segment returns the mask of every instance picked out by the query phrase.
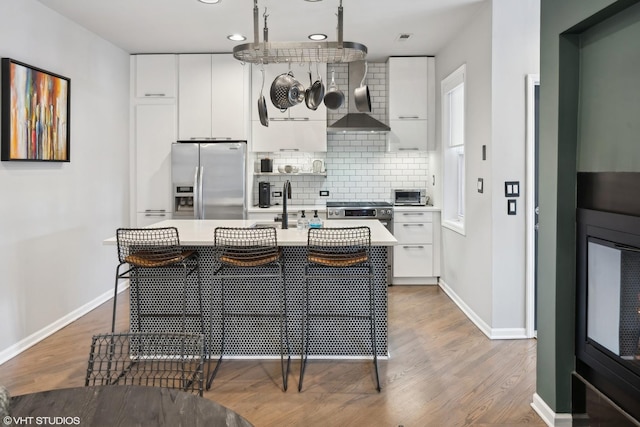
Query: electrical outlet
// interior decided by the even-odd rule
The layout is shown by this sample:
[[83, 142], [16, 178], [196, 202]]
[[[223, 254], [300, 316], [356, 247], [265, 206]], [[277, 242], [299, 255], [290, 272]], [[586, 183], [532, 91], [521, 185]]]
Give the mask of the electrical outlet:
[[323, 197], [328, 197], [329, 195], [329, 191], [327, 190], [320, 190], [319, 193], [320, 196]]
[[282, 197], [282, 192], [280, 191], [276, 191], [272, 192], [272, 197]]

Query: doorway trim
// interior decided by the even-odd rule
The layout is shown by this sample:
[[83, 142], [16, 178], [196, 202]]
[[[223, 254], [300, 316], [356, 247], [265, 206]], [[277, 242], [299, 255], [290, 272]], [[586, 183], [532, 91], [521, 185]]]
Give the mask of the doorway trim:
[[527, 74], [526, 79], [526, 192], [526, 251], [526, 276], [525, 280], [526, 294], [526, 312], [525, 333], [528, 338], [536, 337], [535, 319], [536, 299], [535, 279], [536, 275], [535, 230], [536, 223], [535, 218], [535, 192], [536, 178], [535, 140], [536, 136], [535, 113], [535, 89], [540, 83], [540, 79], [538, 74]]

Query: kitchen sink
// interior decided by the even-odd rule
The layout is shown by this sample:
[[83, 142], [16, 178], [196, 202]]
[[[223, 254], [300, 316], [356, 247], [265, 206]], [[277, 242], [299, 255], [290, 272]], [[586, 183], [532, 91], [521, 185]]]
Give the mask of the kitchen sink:
[[266, 228], [273, 227], [278, 229], [282, 227], [282, 223], [280, 222], [256, 222], [249, 227], [252, 228]]

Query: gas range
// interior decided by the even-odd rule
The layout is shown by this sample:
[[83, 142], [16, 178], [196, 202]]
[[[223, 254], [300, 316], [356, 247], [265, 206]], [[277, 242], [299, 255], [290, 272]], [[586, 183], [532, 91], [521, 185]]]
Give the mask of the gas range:
[[386, 202], [346, 202], [330, 201], [326, 203], [328, 219], [367, 219], [390, 220], [393, 218], [393, 204]]

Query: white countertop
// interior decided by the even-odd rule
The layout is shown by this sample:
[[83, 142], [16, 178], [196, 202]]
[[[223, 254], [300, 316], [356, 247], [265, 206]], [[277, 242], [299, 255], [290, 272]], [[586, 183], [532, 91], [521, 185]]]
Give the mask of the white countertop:
[[435, 206], [393, 206], [394, 212], [413, 212], [417, 211], [428, 212], [440, 212], [442, 208]]
[[[264, 221], [248, 220], [166, 220], [154, 224], [148, 227], [174, 227], [178, 228], [180, 243], [186, 246], [213, 246], [214, 238], [214, 231], [216, 227], [249, 227], [257, 223], [264, 223]], [[397, 244], [397, 240], [393, 236], [378, 220], [323, 220], [323, 227], [345, 227], [368, 226], [371, 230], [371, 246], [392, 246]], [[283, 230], [279, 228], [280, 224], [276, 225], [278, 245], [283, 246], [307, 246], [307, 233], [296, 229], [296, 224], [292, 223], [289, 229]], [[114, 236], [103, 241], [104, 245], [116, 245], [116, 237]]]
[[[314, 209], [320, 212], [326, 212], [326, 205], [292, 205], [288, 204], [287, 209], [288, 213], [295, 213], [304, 210], [307, 215], [310, 211], [313, 214]], [[247, 208], [247, 212], [252, 213], [282, 213], [282, 204], [278, 205], [273, 205], [267, 208], [261, 208], [258, 206], [251, 206]]]

